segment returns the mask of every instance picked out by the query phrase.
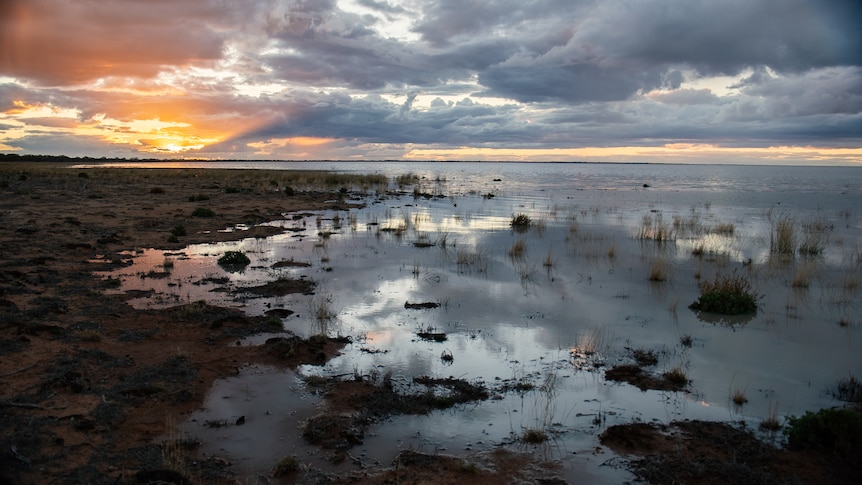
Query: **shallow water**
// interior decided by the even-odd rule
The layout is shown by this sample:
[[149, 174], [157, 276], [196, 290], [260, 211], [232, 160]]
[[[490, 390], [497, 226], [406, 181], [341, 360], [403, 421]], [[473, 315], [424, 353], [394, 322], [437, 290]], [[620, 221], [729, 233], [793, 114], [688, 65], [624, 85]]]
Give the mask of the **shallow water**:
[[[362, 464], [389, 463], [399, 449], [443, 450], [454, 454], [482, 451], [510, 441], [524, 430], [551, 425], [555, 440], [536, 451], [565, 463], [568, 477], [620, 481], [610, 452], [593, 454], [603, 427], [635, 420], [666, 422], [682, 418], [748, 422], [753, 427], [769, 416], [785, 417], [840, 404], [830, 392], [841, 378], [862, 374], [862, 316], [862, 176], [858, 169], [838, 168], [552, 164], [377, 164], [347, 164], [338, 168], [396, 176], [410, 171], [424, 178], [416, 190], [443, 197], [368, 197], [366, 207], [274, 223], [295, 229], [281, 236], [222, 244], [195, 245], [167, 255], [176, 261], [168, 277], [156, 278], [167, 252], [154, 248], [137, 252], [133, 266], [103, 275], [122, 279], [120, 290], [155, 290], [154, 294], [132, 301], [138, 307], [169, 306], [202, 299], [257, 315], [281, 306], [297, 313], [283, 319], [285, 329], [306, 336], [322, 330], [312, 311], [323, 304], [338, 315], [324, 330], [355, 338], [342, 354], [322, 368], [302, 367], [298, 373], [333, 375], [392, 371], [395, 381], [406, 385], [414, 375], [449, 376], [485, 382], [491, 389], [507, 379], [528, 380], [537, 386], [550, 382], [549, 392], [503, 393], [496, 399], [422, 416], [399, 416], [373, 426], [365, 443], [350, 452]], [[266, 471], [283, 455], [294, 454], [315, 465], [314, 450], [302, 444], [297, 427], [320, 405], [293, 374], [251, 367], [239, 377], [217, 382], [203, 409], [184, 425], [185, 432], [206, 439], [205, 453], [227, 452], [247, 474]], [[698, 281], [735, 271], [748, 277], [762, 297], [757, 314], [739, 319], [701, 317], [686, 307], [698, 298]], [[641, 391], [631, 385], [604, 381], [604, 368], [632, 361], [632, 349], [652, 350], [660, 358], [652, 373], [680, 367], [691, 381], [688, 393]], [[808, 228], [821, 228], [818, 256], [781, 258], [770, 251], [770, 235], [781, 218], [791, 219], [800, 239]], [[251, 298], [211, 290], [257, 285], [281, 276], [306, 277], [319, 284], [315, 296]], [[243, 250], [253, 261], [243, 272], [226, 272], [215, 261], [226, 250]], [[672, 241], [663, 243], [644, 237], [646, 220], [676, 232]], [[201, 425], [208, 419], [232, 419], [244, 414], [248, 425], [209, 430]], [[527, 213], [535, 224], [524, 233], [513, 231], [509, 223], [515, 213]], [[667, 281], [649, 281], [648, 274], [657, 260], [666, 264]], [[416, 337], [421, 330], [447, 333], [446, 342], [429, 342]], [[749, 401], [739, 409], [729, 401], [732, 391], [742, 389]], [[286, 259], [310, 263], [310, 267], [271, 268]], [[404, 303], [435, 302], [438, 309], [406, 309]], [[264, 168], [306, 169], [327, 167], [264, 164]], [[733, 225], [732, 235], [708, 230], [720, 224]], [[808, 286], [792, 285], [803, 271]], [[521, 255], [512, 252], [519, 241], [526, 247]], [[679, 342], [687, 334], [693, 339], [690, 348]]]

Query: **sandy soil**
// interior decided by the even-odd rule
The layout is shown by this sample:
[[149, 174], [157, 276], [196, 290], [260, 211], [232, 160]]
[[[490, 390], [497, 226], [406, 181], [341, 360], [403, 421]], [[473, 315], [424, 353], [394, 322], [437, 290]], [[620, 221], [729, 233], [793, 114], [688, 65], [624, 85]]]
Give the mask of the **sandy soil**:
[[[282, 219], [286, 213], [337, 208], [341, 203], [337, 186], [326, 190], [299, 190], [287, 197], [282, 173], [257, 171], [158, 169], [68, 169], [58, 165], [0, 163], [0, 364], [0, 483], [235, 483], [227, 457], [197, 457], [194, 444], [176, 440], [161, 442], [188, 413], [200, 407], [214, 380], [236, 374], [243, 365], [260, 363], [291, 368], [301, 363], [321, 364], [338, 353], [343, 342], [327, 339], [284, 338], [258, 347], [231, 345], [241, 337], [272, 330], [269, 320], [199, 303], [162, 310], [136, 310], [124, 302], [133, 295], [105, 295], [105, 285], [92, 272], [127, 264], [128, 252], [140, 248], [178, 249], [192, 243], [271, 234], [278, 229], [255, 228], [241, 233], [218, 232], [226, 227]], [[282, 477], [266, 478], [284, 483], [562, 483], [553, 465], [501, 450], [469, 460], [404, 451], [388, 469], [342, 477], [285, 465]], [[654, 426], [609, 429], [602, 442], [619, 453], [693, 460], [679, 454], [680, 447], [700, 450], [717, 464], [734, 460], [723, 451], [735, 433], [705, 424], [676, 426], [674, 434]], [[746, 448], [757, 452], [756, 475], [721, 474], [707, 467], [705, 475], [679, 475], [691, 482], [732, 483], [740, 476], [805, 482], [847, 477], [827, 472], [832, 462], [811, 454], [790, 457], [743, 439]], [[384, 390], [362, 382], [325, 387], [333, 416], [354, 416], [373, 407], [368, 399], [395, 400]], [[667, 462], [636, 462], [641, 478], [661, 482], [669, 477], [648, 475], [654, 467], [668, 472]], [[198, 207], [213, 210], [211, 218], [191, 215]], [[171, 237], [177, 226], [184, 226], [186, 235]], [[697, 437], [705, 437], [697, 447], [690, 445]]]

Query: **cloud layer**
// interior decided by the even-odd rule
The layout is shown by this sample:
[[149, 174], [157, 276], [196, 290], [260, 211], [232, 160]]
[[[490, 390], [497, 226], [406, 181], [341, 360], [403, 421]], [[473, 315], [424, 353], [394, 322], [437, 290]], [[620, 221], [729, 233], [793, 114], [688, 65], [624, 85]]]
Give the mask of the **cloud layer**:
[[352, 0], [220, 1], [127, 0], [117, 1], [8, 0], [0, 6], [0, 151], [104, 156], [313, 159], [394, 158], [412, 157], [630, 160], [635, 147], [675, 151], [685, 145], [692, 160], [733, 155], [743, 149], [769, 154], [769, 147], [803, 147], [818, 160], [862, 163], [862, 4], [847, 0], [730, 0], [719, 2], [602, 0], [504, 0], [489, 2], [390, 0]]

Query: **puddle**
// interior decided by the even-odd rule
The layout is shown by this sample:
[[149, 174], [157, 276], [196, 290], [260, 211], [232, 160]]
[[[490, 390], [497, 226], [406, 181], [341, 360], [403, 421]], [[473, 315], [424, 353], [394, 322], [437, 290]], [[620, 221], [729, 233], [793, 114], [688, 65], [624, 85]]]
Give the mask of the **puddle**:
[[[371, 426], [362, 443], [349, 451], [351, 460], [336, 466], [301, 439], [300, 423], [319, 412], [321, 399], [309, 393], [296, 375], [265, 368], [246, 368], [239, 376], [216, 383], [202, 411], [194, 414], [183, 430], [205, 441], [203, 452], [230, 456], [243, 474], [264, 473], [288, 453], [325, 470], [349, 470], [389, 463], [400, 449], [468, 454], [504, 445], [538, 452], [563, 463], [568, 478], [599, 477], [603, 482], [631, 478], [612, 466], [613, 453], [595, 453], [601, 431], [612, 424], [689, 419], [747, 422], [753, 428], [768, 417], [782, 418], [839, 404], [828, 391], [841, 378], [862, 373], [858, 330], [862, 313], [862, 230], [859, 213], [836, 206], [829, 210], [802, 195], [792, 214], [801, 232], [804, 223], [815, 221], [829, 228], [817, 257], [779, 257], [770, 251], [771, 227], [781, 214], [765, 194], [711, 193], [707, 204], [702, 193], [631, 189], [616, 181], [601, 189], [560, 192], [523, 185], [507, 192], [493, 185], [452, 180], [435, 189], [448, 197], [369, 199], [365, 208], [292, 217], [273, 224], [290, 230], [279, 236], [216, 244], [192, 245], [175, 254], [149, 248], [125, 255], [133, 263], [99, 275], [120, 280], [113, 292], [144, 292], [129, 302], [139, 308], [164, 307], [199, 300], [281, 318], [285, 329], [305, 337], [321, 331], [353, 337], [343, 354], [321, 367], [301, 367], [298, 375], [347, 375], [392, 372], [394, 382], [408, 382], [415, 376], [452, 377], [484, 383], [495, 397], [423, 416], [395, 415]], [[732, 318], [692, 312], [687, 306], [698, 298], [698, 282], [735, 271], [747, 277], [761, 297], [756, 314]], [[643, 368], [654, 376], [677, 368], [690, 380], [686, 392], [654, 391], [604, 379], [606, 369], [634, 362], [634, 350], [653, 353], [657, 360]], [[314, 294], [290, 293], [268, 296], [247, 290], [279, 279], [311, 282]], [[251, 260], [243, 269], [225, 270], [216, 260], [227, 251], [243, 251]], [[553, 438], [540, 446], [525, 445], [513, 439], [535, 428], [546, 428]], [[533, 224], [525, 231], [514, 231], [509, 224], [516, 213], [529, 214]], [[234, 421], [244, 415], [245, 424], [207, 429], [206, 420]], [[742, 390], [749, 401], [740, 408], [729, 401], [734, 390]], [[323, 308], [336, 317], [323, 325], [313, 316]], [[650, 274], [657, 263], [663, 265], [664, 281], [651, 281]], [[662, 229], [672, 232], [669, 242], [655, 241]], [[529, 383], [531, 390], [512, 390], [512, 383]], [[246, 345], [260, 344], [266, 337], [245, 340]], [[482, 196], [497, 189], [495, 198]]]

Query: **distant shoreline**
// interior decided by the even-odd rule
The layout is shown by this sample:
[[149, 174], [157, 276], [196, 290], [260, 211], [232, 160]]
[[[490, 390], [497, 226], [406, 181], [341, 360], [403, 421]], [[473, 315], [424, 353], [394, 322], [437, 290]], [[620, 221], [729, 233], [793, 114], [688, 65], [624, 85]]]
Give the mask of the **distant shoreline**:
[[[734, 166], [795, 168], [804, 167], [831, 168], [847, 168], [851, 167], [862, 168], [862, 165], [847, 164], [837, 165], [819, 165], [727, 163], [723, 162], [707, 163], [672, 162], [595, 161], [544, 161], [498, 160], [491, 161], [475, 160], [418, 160], [402, 159], [356, 160], [327, 159], [291, 160], [265, 159], [175, 159], [103, 157], [54, 155], [45, 155], [0, 153], [0, 163], [43, 163], [70, 164], [70, 168], [92, 168], [96, 167], [115, 168], [128, 168], [114, 165], [128, 165], [132, 168], [208, 168], [196, 166], [193, 164], [250, 164], [283, 163], [359, 164], [364, 163], [418, 163], [463, 164], [468, 163], [495, 164], [596, 165], [611, 165], [698, 166]], [[235, 167], [239, 169], [258, 169], [254, 167]], [[190, 164], [186, 167], [177, 167], [177, 164]], [[332, 170], [326, 168], [320, 170]]]

